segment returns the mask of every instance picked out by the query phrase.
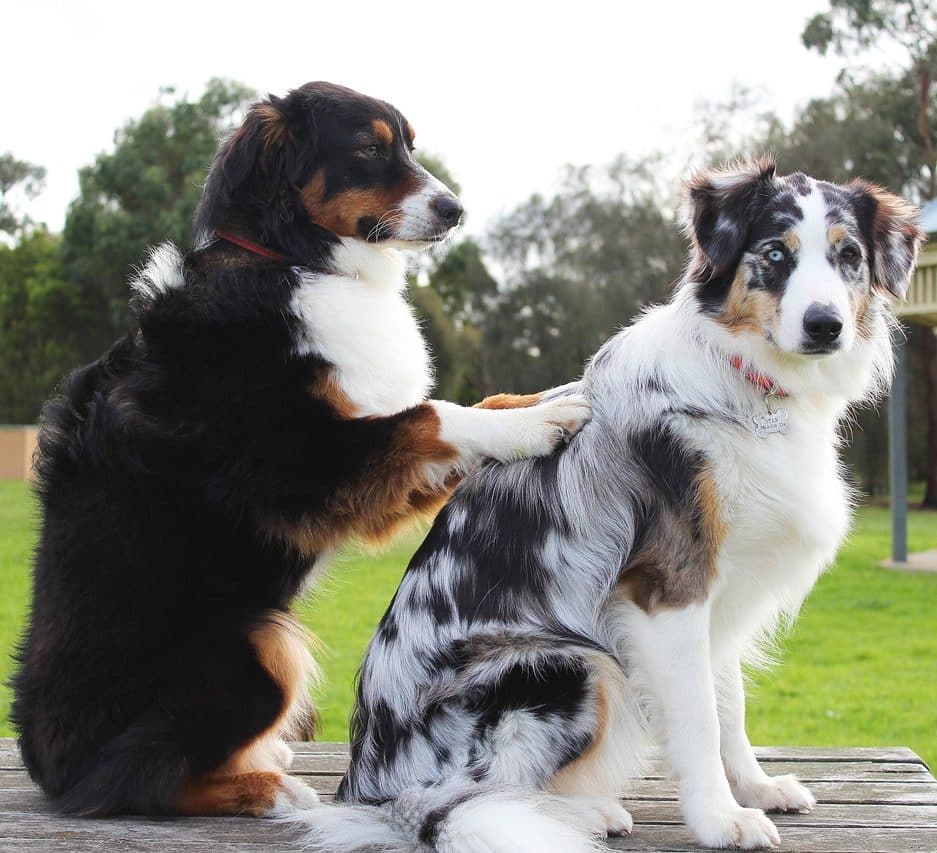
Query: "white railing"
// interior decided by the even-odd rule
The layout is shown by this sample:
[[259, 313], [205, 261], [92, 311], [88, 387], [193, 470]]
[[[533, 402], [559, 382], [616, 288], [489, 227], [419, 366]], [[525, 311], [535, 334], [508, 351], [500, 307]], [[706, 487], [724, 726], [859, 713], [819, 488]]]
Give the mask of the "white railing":
[[907, 301], [896, 305], [896, 314], [913, 322], [930, 323], [937, 326], [937, 246], [930, 244], [921, 255], [916, 273], [909, 290]]

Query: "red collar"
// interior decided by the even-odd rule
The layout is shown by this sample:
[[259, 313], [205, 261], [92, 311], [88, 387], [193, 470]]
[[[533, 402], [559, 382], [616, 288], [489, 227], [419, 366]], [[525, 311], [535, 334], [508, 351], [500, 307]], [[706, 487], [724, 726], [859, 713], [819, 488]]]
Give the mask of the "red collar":
[[274, 251], [220, 229], [216, 229], [214, 233], [216, 237], [244, 249], [257, 255], [274, 261], [287, 264], [291, 262], [289, 258]]
[[729, 361], [732, 367], [744, 375], [749, 382], [759, 388], [767, 395], [783, 398], [788, 396], [788, 392], [782, 388], [770, 377], [745, 366], [742, 357], [738, 355], [733, 355], [729, 357]]

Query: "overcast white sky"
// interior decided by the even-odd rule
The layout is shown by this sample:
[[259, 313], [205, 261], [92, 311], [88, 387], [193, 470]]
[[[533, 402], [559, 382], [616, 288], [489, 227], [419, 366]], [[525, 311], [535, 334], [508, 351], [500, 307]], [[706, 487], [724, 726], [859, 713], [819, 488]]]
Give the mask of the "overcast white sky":
[[152, 104], [165, 84], [197, 96], [210, 76], [232, 77], [262, 92], [279, 93], [311, 79], [333, 80], [393, 102], [417, 129], [417, 146], [441, 155], [461, 184], [472, 232], [537, 190], [549, 190], [564, 163], [608, 162], [620, 150], [637, 155], [661, 147], [684, 162], [693, 146], [686, 127], [699, 99], [724, 99], [734, 81], [764, 91], [764, 106], [788, 115], [809, 97], [828, 93], [842, 61], [817, 57], [800, 47], [799, 34], [807, 17], [825, 7], [825, 0], [787, 0], [784, 4], [745, 0], [601, 2], [574, 0], [561, 3], [463, 2], [315, 2], [137, 3], [24, 1], [4, 5], [4, 45], [0, 57], [0, 150], [48, 167], [47, 190], [28, 208], [33, 217], [59, 230], [68, 204], [77, 192], [77, 169], [111, 146], [114, 129]]

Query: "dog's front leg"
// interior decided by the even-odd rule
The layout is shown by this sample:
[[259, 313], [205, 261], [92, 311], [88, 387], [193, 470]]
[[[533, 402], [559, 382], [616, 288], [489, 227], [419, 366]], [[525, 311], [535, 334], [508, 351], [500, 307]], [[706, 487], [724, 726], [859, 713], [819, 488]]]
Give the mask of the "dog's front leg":
[[788, 811], [809, 812], [817, 802], [812, 793], [792, 775], [769, 777], [758, 763], [745, 730], [745, 695], [740, 663], [736, 660], [718, 674], [717, 681], [721, 755], [726, 774], [736, 798], [741, 805], [772, 811]]
[[578, 431], [589, 417], [590, 410], [587, 398], [577, 395], [555, 397], [539, 403], [539, 395], [513, 398], [521, 404], [499, 405], [484, 401], [476, 406], [469, 408], [442, 401], [430, 401], [440, 421], [439, 438], [456, 449], [457, 456], [456, 469], [466, 470], [485, 457], [504, 462], [550, 453], [562, 438]]
[[[453, 465], [445, 464], [437, 467], [440, 472], [433, 483], [414, 489], [409, 498], [413, 512], [431, 515], [438, 511], [464, 476], [479, 459], [488, 457], [506, 461], [524, 456], [537, 456], [549, 452], [562, 438], [576, 432], [588, 417], [589, 408], [585, 398], [576, 393], [579, 389], [578, 382], [540, 393], [522, 395], [502, 393], [487, 397], [470, 408], [477, 410], [501, 411], [497, 416], [473, 415], [469, 409], [441, 401], [431, 401], [439, 416], [447, 435], [460, 451]], [[506, 410], [527, 409], [536, 409], [533, 413], [512, 415]], [[519, 431], [530, 430], [534, 432], [526, 438], [520, 438]]]
[[734, 799], [720, 757], [720, 734], [709, 642], [710, 607], [702, 603], [675, 610], [663, 609], [652, 614], [635, 609], [632, 638], [637, 652], [636, 661], [643, 668], [657, 706], [666, 753], [678, 781], [681, 806], [687, 824], [701, 845], [718, 848], [737, 847], [748, 849], [771, 847], [780, 843], [777, 829], [761, 810], [741, 807]]
[[[580, 429], [591, 413], [585, 397], [566, 396], [528, 407], [500, 410], [468, 408], [444, 401], [428, 401], [392, 416], [346, 420], [342, 431], [348, 446], [361, 448], [364, 457], [362, 481], [332, 499], [331, 510], [340, 513], [346, 529], [373, 543], [384, 540], [415, 514], [430, 512], [442, 505], [460, 476], [488, 457], [506, 462], [550, 453], [565, 436]], [[300, 523], [300, 547], [307, 551], [323, 551], [318, 528], [310, 530]], [[329, 525], [324, 532], [333, 537], [335, 525]], [[297, 537], [291, 534], [290, 541], [295, 544]]]

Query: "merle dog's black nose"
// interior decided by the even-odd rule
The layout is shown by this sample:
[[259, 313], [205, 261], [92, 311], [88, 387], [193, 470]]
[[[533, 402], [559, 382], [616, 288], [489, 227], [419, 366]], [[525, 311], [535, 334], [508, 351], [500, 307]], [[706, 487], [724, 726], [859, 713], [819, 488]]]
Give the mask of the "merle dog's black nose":
[[432, 206], [434, 210], [447, 226], [453, 226], [458, 223], [463, 212], [462, 205], [456, 197], [450, 194], [442, 194], [433, 199]]
[[837, 340], [842, 330], [842, 319], [838, 311], [831, 305], [812, 304], [805, 312], [803, 323], [805, 333], [812, 343], [823, 345], [829, 345]]

